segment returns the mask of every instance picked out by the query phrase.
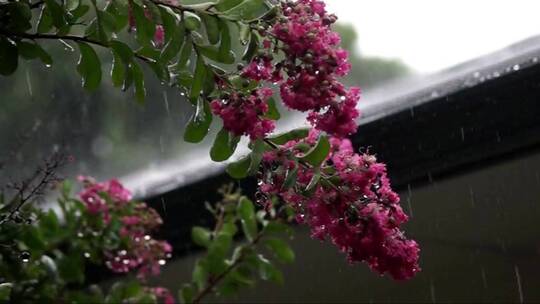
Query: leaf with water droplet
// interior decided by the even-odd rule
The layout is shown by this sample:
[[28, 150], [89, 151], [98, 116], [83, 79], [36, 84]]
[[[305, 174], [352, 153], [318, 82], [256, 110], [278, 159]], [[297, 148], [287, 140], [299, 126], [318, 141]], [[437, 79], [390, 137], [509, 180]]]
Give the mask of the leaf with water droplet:
[[95, 90], [99, 85], [101, 81], [102, 74], [101, 73], [101, 64], [98, 56], [93, 48], [87, 44], [83, 42], [77, 42], [80, 52], [80, 58], [77, 66], [77, 70], [82, 77], [82, 81], [83, 87], [89, 90]]
[[208, 102], [201, 98], [198, 98], [196, 110], [186, 128], [184, 135], [184, 141], [192, 143], [197, 143], [201, 141], [205, 138], [208, 133], [212, 120], [212, 114]]

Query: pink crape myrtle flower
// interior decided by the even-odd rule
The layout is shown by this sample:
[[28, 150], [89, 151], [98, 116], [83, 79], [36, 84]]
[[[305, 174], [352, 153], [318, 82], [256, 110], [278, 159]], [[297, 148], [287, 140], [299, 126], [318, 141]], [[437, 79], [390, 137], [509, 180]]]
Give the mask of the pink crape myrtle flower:
[[[332, 167], [334, 186], [318, 183], [309, 195], [303, 193], [314, 175], [313, 169], [297, 165], [289, 160], [288, 155], [299, 155], [304, 153], [298, 149], [300, 142], [310, 145], [314, 145], [320, 132], [312, 131], [306, 139], [299, 141], [291, 141], [275, 151], [267, 151], [263, 157], [263, 171], [259, 176], [259, 190], [263, 196], [262, 204], [271, 204], [271, 200], [265, 198], [276, 195], [297, 211], [297, 222], [309, 225], [312, 237], [321, 240], [329, 240], [341, 251], [346, 254], [349, 263], [366, 262], [372, 270], [382, 274], [387, 274], [398, 281], [412, 278], [420, 269], [418, 264], [419, 248], [417, 242], [406, 238], [399, 227], [409, 219], [399, 204], [399, 197], [391, 188], [384, 164], [377, 162], [375, 156], [366, 153], [360, 154], [354, 152], [351, 141], [337, 137], [331, 137], [331, 151], [321, 170]], [[298, 175], [296, 185], [288, 189], [283, 186], [287, 170], [296, 169]]]

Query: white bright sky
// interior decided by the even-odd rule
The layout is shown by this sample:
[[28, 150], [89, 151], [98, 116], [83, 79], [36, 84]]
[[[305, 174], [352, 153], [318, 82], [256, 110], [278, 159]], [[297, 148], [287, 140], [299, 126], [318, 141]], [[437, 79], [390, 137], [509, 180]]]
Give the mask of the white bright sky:
[[363, 54], [400, 59], [417, 71], [423, 73], [433, 72], [500, 49], [510, 44], [540, 33], [540, 0], [405, 0], [326, 0], [328, 11], [336, 14], [341, 21], [352, 23], [357, 30], [360, 50]]

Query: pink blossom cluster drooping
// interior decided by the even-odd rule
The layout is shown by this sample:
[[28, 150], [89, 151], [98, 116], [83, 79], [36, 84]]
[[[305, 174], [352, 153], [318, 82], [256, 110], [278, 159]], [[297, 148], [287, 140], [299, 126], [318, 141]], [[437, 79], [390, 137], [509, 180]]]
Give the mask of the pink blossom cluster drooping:
[[[391, 189], [384, 164], [378, 163], [373, 155], [355, 153], [349, 139], [331, 138], [331, 152], [322, 167], [320, 180], [313, 186], [312, 182], [316, 173], [314, 169], [297, 164], [292, 159], [303, 154], [306, 148], [315, 144], [319, 132], [311, 132], [308, 138], [301, 141], [292, 141], [282, 146], [278, 150], [267, 152], [264, 157], [262, 171], [259, 176], [261, 185], [260, 190], [264, 197], [276, 195], [296, 210], [298, 222], [309, 224], [313, 237], [323, 240], [328, 238], [345, 254], [351, 263], [366, 262], [372, 270], [382, 274], [388, 274], [395, 279], [401, 280], [413, 277], [419, 270], [418, 261], [419, 247], [415, 241], [407, 239], [399, 226], [409, 220], [399, 204], [399, 196]], [[290, 188], [285, 185], [287, 171], [297, 170], [297, 183]], [[265, 198], [263, 203], [269, 203]]]
[[272, 132], [275, 126], [273, 121], [264, 116], [269, 111], [268, 101], [273, 94], [271, 89], [267, 88], [262, 88], [251, 91], [249, 95], [234, 91], [220, 99], [217, 99], [211, 102], [211, 106], [212, 112], [222, 118], [224, 128], [237, 136], [247, 135], [252, 139], [256, 139], [261, 138]]
[[164, 223], [156, 210], [141, 202], [133, 201], [131, 192], [115, 179], [99, 183], [88, 177], [80, 177], [79, 180], [83, 182], [83, 190], [78, 194], [91, 220], [86, 223], [87, 227], [82, 227], [81, 231], [88, 230], [95, 236], [100, 236], [105, 243], [110, 242], [118, 244], [114, 246], [107, 244], [101, 253], [105, 259], [108, 268], [117, 273], [125, 273], [136, 270], [139, 278], [144, 279], [151, 275], [159, 274], [161, 266], [165, 264], [167, 259], [171, 256], [172, 248], [168, 242], [155, 239], [151, 237], [150, 233]]
[[359, 115], [356, 105], [360, 97], [360, 90], [356, 88], [346, 89], [342, 83], [338, 81], [338, 77], [344, 76], [350, 71], [350, 65], [347, 60], [348, 53], [339, 47], [340, 36], [329, 27], [336, 21], [336, 17], [326, 12], [324, 2], [315, 0], [281, 1], [282, 15], [274, 25], [269, 29], [268, 38], [263, 41], [263, 46], [266, 53], [281, 50], [285, 56], [284, 60], [272, 65], [269, 55], [258, 55], [252, 61], [243, 71], [243, 76], [258, 81], [270, 81], [279, 86], [281, 98], [284, 104], [292, 109], [310, 113], [308, 119], [312, 125], [337, 137], [345, 137], [356, 132], [357, 127], [355, 120]]

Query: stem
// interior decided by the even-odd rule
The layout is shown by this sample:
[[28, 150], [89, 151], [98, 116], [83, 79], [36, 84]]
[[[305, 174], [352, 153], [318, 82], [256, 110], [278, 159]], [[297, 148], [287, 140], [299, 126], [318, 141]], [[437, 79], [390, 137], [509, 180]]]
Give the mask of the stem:
[[[51, 40], [66, 40], [78, 42], [83, 42], [99, 46], [105, 48], [111, 47], [106, 43], [99, 41], [87, 38], [87, 37], [71, 35], [64, 35], [44, 34], [36, 33], [32, 34], [26, 33], [7, 33], [3, 31], [0, 31], [0, 34], [8, 36], [23, 38], [34, 40], [38, 39]], [[144, 56], [135, 53], [134, 56], [145, 62], [153, 62], [153, 60]]]
[[[333, 189], [337, 191], [341, 191], [330, 179], [327, 175], [322, 172], [320, 172], [321, 178], [323, 178]], [[266, 138], [262, 140], [267, 144], [273, 149], [275, 150], [279, 149], [279, 147], [271, 141], [268, 139]], [[312, 166], [308, 163], [302, 160], [299, 160], [299, 163], [304, 167], [307, 169], [313, 169], [313, 166]]]

